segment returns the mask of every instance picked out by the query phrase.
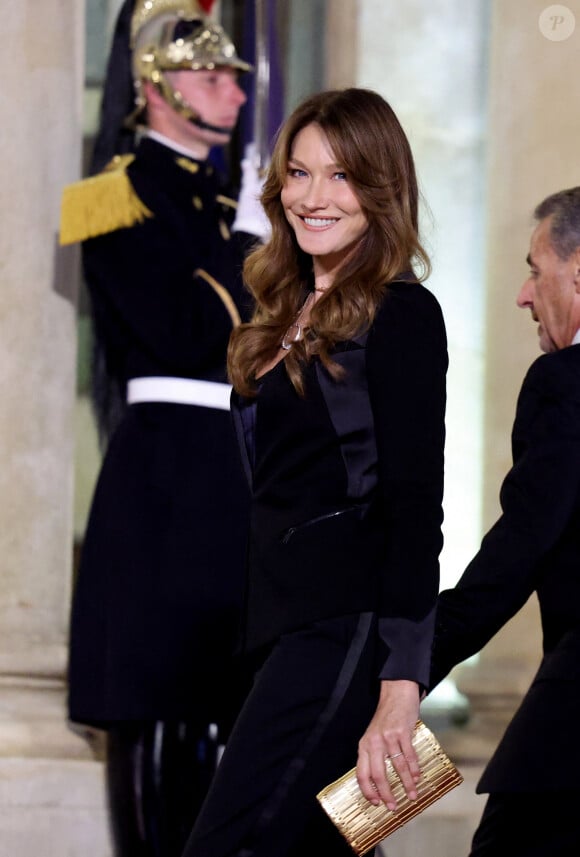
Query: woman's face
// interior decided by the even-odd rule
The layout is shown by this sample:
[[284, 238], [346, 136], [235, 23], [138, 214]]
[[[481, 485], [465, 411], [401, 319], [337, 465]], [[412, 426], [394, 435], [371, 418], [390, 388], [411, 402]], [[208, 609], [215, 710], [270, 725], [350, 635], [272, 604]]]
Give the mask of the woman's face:
[[331, 149], [327, 138], [318, 125], [310, 124], [301, 130], [294, 139], [289, 158], [286, 178], [281, 193], [281, 199], [287, 220], [295, 232], [297, 241], [302, 250], [313, 257], [314, 271], [317, 284], [330, 285], [336, 271], [353, 251], [368, 227], [368, 222], [347, 175]]

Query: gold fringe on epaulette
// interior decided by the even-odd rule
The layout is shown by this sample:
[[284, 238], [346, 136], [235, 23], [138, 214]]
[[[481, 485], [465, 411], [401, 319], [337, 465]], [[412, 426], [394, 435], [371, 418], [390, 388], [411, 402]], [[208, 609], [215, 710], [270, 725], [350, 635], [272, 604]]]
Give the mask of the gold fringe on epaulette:
[[126, 168], [134, 156], [114, 159], [101, 173], [65, 187], [63, 191], [61, 206], [60, 244], [65, 245], [82, 241], [142, 222], [153, 214], [137, 195], [126, 173]]

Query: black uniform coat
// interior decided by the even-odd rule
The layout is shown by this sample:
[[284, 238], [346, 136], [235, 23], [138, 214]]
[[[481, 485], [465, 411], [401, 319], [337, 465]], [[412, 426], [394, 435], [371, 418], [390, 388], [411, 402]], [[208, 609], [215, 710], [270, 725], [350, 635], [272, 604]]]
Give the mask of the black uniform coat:
[[580, 696], [580, 347], [574, 346], [538, 358], [530, 368], [520, 391], [512, 437], [513, 465], [501, 488], [502, 515], [482, 541], [481, 548], [454, 589], [447, 590], [439, 596], [431, 683], [435, 685], [456, 664], [476, 652], [515, 614], [535, 590], [539, 599], [543, 631], [544, 656], [536, 676], [481, 779], [478, 790], [485, 792], [520, 792], [578, 788], [577, 772], [580, 765], [580, 746], [575, 737], [575, 718]]
[[[231, 655], [238, 628], [247, 521], [246, 490], [228, 411], [183, 404], [140, 403], [128, 407], [109, 444], [96, 489], [83, 548], [72, 613], [70, 645], [70, 717], [76, 721], [105, 725], [111, 721], [133, 719], [220, 719], [234, 683]], [[124, 389], [127, 379], [143, 376], [174, 376], [225, 382], [225, 354], [230, 333], [243, 304], [241, 277], [242, 251], [227, 229], [235, 204], [220, 195], [221, 189], [211, 166], [183, 157], [152, 139], [144, 138], [126, 172], [134, 192], [150, 212], [142, 222], [83, 242], [83, 255], [86, 278], [92, 301], [97, 338], [104, 348], [108, 374]]]
[[292, 386], [282, 361], [261, 378], [257, 400], [244, 400], [234, 394], [233, 413], [252, 490], [252, 511], [245, 644], [254, 650], [317, 620], [368, 611], [378, 614], [380, 634], [386, 645], [387, 665], [381, 674], [386, 678], [408, 678], [427, 684], [439, 572], [438, 557], [441, 546], [446, 355], [445, 327], [435, 296], [417, 282], [390, 283], [369, 333], [336, 347], [332, 358], [344, 368], [344, 377], [335, 382], [316, 358], [305, 369], [306, 395], [301, 399]]

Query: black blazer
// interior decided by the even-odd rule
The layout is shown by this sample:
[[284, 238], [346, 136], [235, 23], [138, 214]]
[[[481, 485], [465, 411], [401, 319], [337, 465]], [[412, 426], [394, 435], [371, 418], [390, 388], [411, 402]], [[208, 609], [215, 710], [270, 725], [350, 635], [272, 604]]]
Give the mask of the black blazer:
[[383, 677], [410, 678], [427, 683], [433, 624], [433, 610], [438, 588], [438, 556], [441, 546], [446, 350], [445, 330], [439, 306], [432, 294], [419, 284], [399, 282], [391, 285], [368, 334], [337, 346], [333, 358], [346, 370], [342, 379], [335, 382], [317, 359], [305, 369], [306, 396], [298, 397], [289, 380], [282, 361], [262, 378], [260, 391], [254, 404], [233, 396], [233, 414], [252, 492], [246, 627], [246, 646], [251, 649], [315, 620], [368, 610], [379, 614], [381, 634], [390, 651]]
[[535, 591], [539, 600], [542, 620], [544, 657], [534, 681], [479, 783], [479, 791], [518, 791], [577, 788], [577, 770], [580, 763], [580, 744], [575, 740], [573, 716], [580, 696], [580, 348], [574, 346], [538, 358], [528, 371], [519, 396], [512, 437], [513, 465], [501, 487], [502, 515], [483, 540], [480, 550], [454, 588], [439, 594], [431, 682], [435, 686], [453, 666], [481, 649]]

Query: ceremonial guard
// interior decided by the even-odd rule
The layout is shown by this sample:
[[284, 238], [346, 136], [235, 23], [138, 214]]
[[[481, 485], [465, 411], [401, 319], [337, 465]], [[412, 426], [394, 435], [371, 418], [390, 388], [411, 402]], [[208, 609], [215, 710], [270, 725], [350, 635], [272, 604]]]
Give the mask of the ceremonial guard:
[[250, 69], [222, 28], [187, 0], [127, 0], [120, 14], [115, 45], [124, 19], [130, 40], [131, 64], [136, 100], [131, 119], [138, 126], [135, 151], [114, 157], [101, 172], [65, 189], [62, 202], [61, 243], [82, 242], [83, 267], [94, 319], [98, 414], [108, 438], [82, 550], [71, 618], [69, 716], [71, 721], [107, 730], [107, 782], [116, 857], [178, 857], [214, 770], [219, 745], [223, 744], [244, 692], [234, 653], [241, 605], [247, 524], [246, 490], [232, 434], [225, 366], [229, 333], [251, 309], [240, 279], [244, 250], [263, 233], [264, 223], [255, 193], [260, 181], [247, 161], [238, 206], [209, 160], [210, 148], [228, 144], [245, 98], [237, 77]]

